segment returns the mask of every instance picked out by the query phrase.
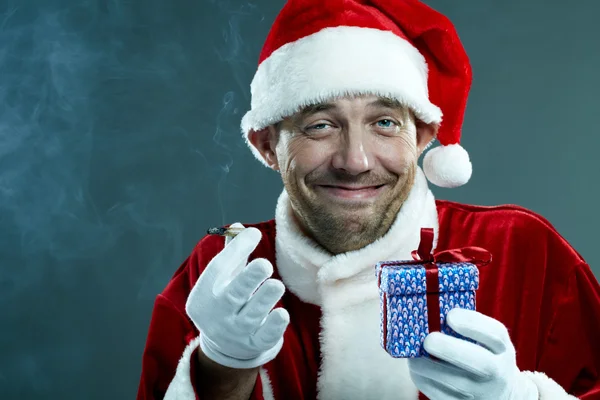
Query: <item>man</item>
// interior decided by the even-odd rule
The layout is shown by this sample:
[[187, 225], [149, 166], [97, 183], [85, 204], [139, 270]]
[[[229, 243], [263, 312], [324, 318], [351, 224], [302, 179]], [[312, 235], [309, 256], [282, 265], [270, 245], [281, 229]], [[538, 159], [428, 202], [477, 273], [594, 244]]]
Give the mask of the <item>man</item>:
[[[146, 347], [138, 399], [418, 399], [539, 399], [600, 399], [600, 288], [588, 265], [541, 216], [514, 206], [480, 207], [435, 200], [426, 181], [445, 187], [465, 185], [472, 173], [468, 155], [458, 142], [471, 79], [470, 64], [450, 21], [416, 0], [291, 0], [283, 7], [266, 41], [252, 86], [252, 108], [241, 122], [249, 146], [260, 161], [281, 174], [284, 185], [273, 220], [249, 226], [231, 241], [210, 235], [201, 240], [156, 301]], [[419, 245], [421, 227], [434, 229], [436, 251], [471, 246], [487, 248], [494, 260], [481, 269], [476, 311], [453, 309], [447, 316], [448, 325], [476, 343], [432, 331], [425, 340], [425, 349], [436, 358], [394, 359], [379, 344], [379, 293], [373, 267], [378, 261], [408, 259]], [[423, 173], [416, 162], [435, 137], [442, 145], [426, 153]]]

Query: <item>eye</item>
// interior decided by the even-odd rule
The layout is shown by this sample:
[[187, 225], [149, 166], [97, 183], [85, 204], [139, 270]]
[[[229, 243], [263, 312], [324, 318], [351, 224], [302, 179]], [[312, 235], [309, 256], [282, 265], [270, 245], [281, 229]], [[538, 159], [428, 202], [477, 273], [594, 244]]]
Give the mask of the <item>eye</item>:
[[331, 126], [328, 124], [324, 123], [321, 123], [313, 125], [307, 127], [306, 130], [323, 130]]
[[377, 125], [382, 128], [391, 128], [397, 126], [397, 125], [394, 120], [388, 119], [382, 119], [376, 122]]

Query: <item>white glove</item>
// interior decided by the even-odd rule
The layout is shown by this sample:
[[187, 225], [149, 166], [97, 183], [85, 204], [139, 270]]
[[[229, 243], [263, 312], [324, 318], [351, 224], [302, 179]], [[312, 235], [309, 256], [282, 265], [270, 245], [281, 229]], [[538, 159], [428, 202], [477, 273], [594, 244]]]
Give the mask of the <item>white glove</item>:
[[[267, 259], [255, 259], [246, 266], [248, 258], [261, 239], [261, 232], [255, 228], [246, 228], [231, 241], [227, 240], [225, 248], [213, 258], [199, 278], [189, 295], [186, 305], [186, 312], [200, 332], [200, 347], [206, 356], [217, 363], [232, 368], [241, 369], [258, 367], [273, 359], [279, 352], [283, 344], [283, 334], [289, 322], [289, 313], [283, 308], [272, 309], [282, 296], [285, 290], [283, 283], [275, 279], [267, 279], [273, 274], [273, 267]], [[232, 225], [242, 227], [239, 223]]]
[[450, 399], [538, 400], [538, 387], [517, 368], [515, 350], [505, 326], [498, 321], [475, 311], [456, 308], [450, 311], [447, 316], [447, 323], [454, 331], [479, 343], [476, 344], [438, 332], [432, 332], [425, 338], [424, 347], [429, 354], [440, 359], [416, 358], [408, 360], [411, 377], [417, 388], [431, 400]]

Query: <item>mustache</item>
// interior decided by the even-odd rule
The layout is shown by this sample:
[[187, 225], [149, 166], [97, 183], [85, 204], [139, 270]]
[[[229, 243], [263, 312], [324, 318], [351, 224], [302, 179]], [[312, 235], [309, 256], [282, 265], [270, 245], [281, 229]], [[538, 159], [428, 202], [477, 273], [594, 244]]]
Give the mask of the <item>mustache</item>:
[[396, 176], [389, 174], [381, 174], [370, 171], [357, 175], [346, 173], [342, 171], [330, 171], [326, 173], [319, 173], [312, 176], [312, 174], [307, 175], [306, 180], [308, 184], [335, 186], [341, 185], [356, 186], [378, 186], [394, 182], [398, 179]]

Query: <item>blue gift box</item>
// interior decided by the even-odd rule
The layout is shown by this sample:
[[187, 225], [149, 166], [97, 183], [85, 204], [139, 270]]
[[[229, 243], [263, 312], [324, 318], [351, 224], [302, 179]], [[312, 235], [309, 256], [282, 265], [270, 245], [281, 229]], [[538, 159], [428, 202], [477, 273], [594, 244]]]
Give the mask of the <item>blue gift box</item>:
[[[451, 309], [457, 307], [475, 310], [475, 292], [479, 286], [479, 270], [475, 264], [467, 262], [426, 263], [412, 260], [410, 261], [393, 261], [381, 262], [376, 265], [376, 271], [380, 293], [381, 337], [381, 345], [392, 357], [401, 358], [429, 357], [423, 346], [424, 339], [430, 331], [430, 317], [433, 325], [437, 325], [435, 319], [439, 319], [439, 331], [460, 338], [464, 338], [452, 330], [445, 322], [446, 316]], [[428, 291], [428, 273], [430, 282]]]

